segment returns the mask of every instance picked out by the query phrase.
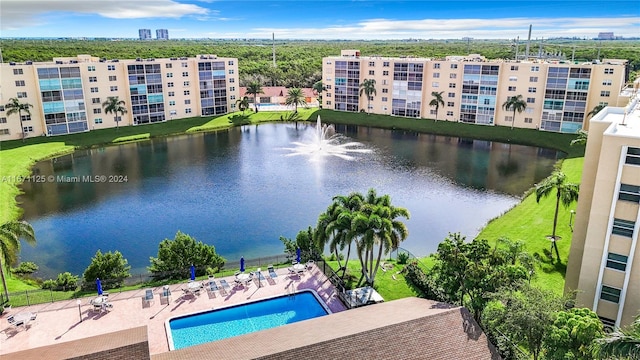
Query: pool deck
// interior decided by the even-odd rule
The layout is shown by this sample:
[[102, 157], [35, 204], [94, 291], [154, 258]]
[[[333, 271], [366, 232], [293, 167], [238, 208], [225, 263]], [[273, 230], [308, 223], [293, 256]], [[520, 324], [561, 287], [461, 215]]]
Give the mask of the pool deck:
[[[144, 289], [109, 294], [109, 301], [114, 305], [110, 312], [96, 313], [91, 311], [90, 298], [82, 298], [80, 311], [76, 303], [76, 299], [16, 308], [4, 313], [0, 321], [0, 355], [47, 345], [51, 345], [140, 326], [147, 324], [150, 355], [170, 351], [165, 329], [165, 321], [176, 316], [233, 305], [290, 293], [294, 290], [314, 289], [333, 313], [343, 311], [347, 309], [334, 294], [334, 288], [320, 269], [314, 266], [301, 277], [289, 277], [286, 268], [276, 270], [278, 275], [275, 285], [263, 280], [260, 288], [254, 283], [248, 288], [232, 288], [225, 297], [216, 292], [216, 298], [211, 298], [204, 288], [199, 296], [182, 296], [181, 288], [186, 288], [186, 283], [170, 285], [172, 296], [168, 305], [160, 304], [160, 295], [162, 287], [153, 288], [154, 298], [150, 305], [143, 305]], [[25, 328], [21, 327], [17, 329], [7, 322], [7, 316], [25, 311], [37, 313], [37, 319]], [[234, 277], [223, 278], [232, 286]]]

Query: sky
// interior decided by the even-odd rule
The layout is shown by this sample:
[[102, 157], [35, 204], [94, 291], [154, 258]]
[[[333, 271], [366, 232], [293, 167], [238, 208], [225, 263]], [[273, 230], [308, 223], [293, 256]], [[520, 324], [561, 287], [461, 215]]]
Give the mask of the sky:
[[318, 0], [254, 0], [250, 1], [200, 0], [0, 0], [0, 37], [65, 37], [138, 38], [138, 28], [151, 29], [154, 38], [156, 29], [168, 29], [170, 38], [270, 38], [273, 32], [278, 39], [342, 39], [346, 40], [403, 39], [459, 39], [467, 36], [476, 39], [527, 39], [529, 24], [533, 25], [532, 38], [568, 37], [593, 38], [600, 32], [613, 32], [617, 36], [640, 37], [640, 0], [592, 0], [573, 1], [547, 0], [471, 1], [462, 0], [416, 1]]

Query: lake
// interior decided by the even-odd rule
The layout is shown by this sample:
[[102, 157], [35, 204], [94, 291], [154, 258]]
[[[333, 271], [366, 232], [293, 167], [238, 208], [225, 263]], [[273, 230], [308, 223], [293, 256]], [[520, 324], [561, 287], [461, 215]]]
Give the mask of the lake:
[[256, 126], [244, 126], [214, 133], [186, 135], [87, 150], [36, 163], [32, 173], [56, 180], [23, 184], [24, 194], [17, 198], [24, 210], [24, 218], [34, 226], [38, 245], [34, 248], [27, 245], [22, 246], [21, 260], [34, 262], [40, 266], [39, 277], [52, 278], [64, 270], [81, 276], [97, 251], [121, 251], [132, 267], [132, 273], [146, 272], [150, 256], [157, 256], [158, 242], [173, 237], [178, 230], [211, 245], [233, 265], [242, 256], [250, 258], [284, 253], [279, 236], [294, 238], [299, 231], [315, 225], [318, 217], [330, 204], [333, 196], [376, 188], [378, 195], [389, 194], [394, 205], [407, 208], [412, 215], [407, 224], [410, 237], [400, 245], [419, 257], [433, 252], [449, 232], [460, 232], [470, 238], [474, 237], [485, 223], [515, 205], [526, 190], [549, 174], [560, 154], [555, 151], [532, 147], [355, 126], [337, 126], [336, 131], [372, 150], [372, 153], [356, 154], [353, 162], [332, 156], [316, 163], [299, 156], [287, 156], [291, 142], [307, 142], [315, 131], [314, 124], [293, 124], [272, 123]]

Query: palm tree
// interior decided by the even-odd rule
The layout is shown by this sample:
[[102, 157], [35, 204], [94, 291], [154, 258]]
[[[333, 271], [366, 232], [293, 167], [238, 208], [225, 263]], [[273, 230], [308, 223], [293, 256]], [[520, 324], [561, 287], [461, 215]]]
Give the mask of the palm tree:
[[590, 117], [594, 116], [606, 107], [606, 105], [602, 104], [598, 104], [588, 113], [587, 114], [588, 117]]
[[238, 99], [236, 102], [238, 105], [239, 110], [243, 111], [242, 112], [243, 117], [244, 116], [245, 110], [249, 108], [250, 104], [249, 103], [249, 98], [246, 96], [245, 95], [242, 99]]
[[22, 111], [31, 116], [30, 109], [33, 105], [26, 103], [21, 103], [19, 99], [15, 98], [10, 98], [9, 103], [5, 104], [5, 109], [9, 109], [6, 113], [8, 117], [13, 114], [18, 113], [19, 116], [22, 139], [23, 143], [25, 140], [25, 135], [22, 118]]
[[326, 88], [323, 84], [322, 81], [318, 81], [313, 84], [312, 88], [316, 95], [317, 95], [318, 105], [319, 103], [319, 108], [322, 108], [322, 94], [325, 90], [326, 92]]
[[566, 176], [563, 172], [556, 170], [548, 177], [535, 186], [536, 200], [539, 204], [540, 199], [549, 195], [555, 188], [556, 192], [556, 201], [552, 235], [551, 235], [550, 239], [554, 248], [558, 262], [560, 262], [560, 258], [556, 241], [559, 239], [556, 235], [557, 221], [560, 202], [566, 208], [578, 199], [579, 190], [579, 186], [580, 185], [566, 182]]
[[640, 359], [640, 317], [637, 317], [633, 323], [628, 327], [623, 329], [619, 328], [603, 337], [595, 340], [592, 346], [592, 352], [595, 358], [602, 359]]
[[444, 102], [442, 96], [444, 92], [445, 91], [439, 92], [433, 91], [431, 94], [433, 98], [430, 102], [428, 106], [435, 106], [436, 110], [436, 116], [435, 120], [437, 121], [439, 106], [444, 106]]
[[253, 95], [255, 111], [257, 113], [258, 111], [256, 98], [258, 94], [264, 94], [263, 90], [259, 82], [252, 82], [247, 86], [246, 93], [248, 95]]
[[114, 120], [116, 123], [118, 130], [119, 126], [118, 113], [124, 115], [127, 111], [124, 100], [120, 100], [116, 95], [112, 97], [108, 97], [106, 101], [102, 105], [106, 114], [110, 114], [110, 113], [114, 114]]
[[297, 113], [297, 109], [298, 105], [299, 105], [305, 106], [306, 104], [305, 97], [300, 88], [292, 88], [288, 90], [287, 96], [285, 100], [286, 105], [294, 105], [294, 112]]
[[20, 250], [20, 239], [24, 240], [33, 247], [36, 243], [34, 231], [31, 225], [24, 221], [11, 221], [0, 225], [0, 275], [4, 289], [6, 300], [8, 301], [9, 297], [5, 275], [5, 269], [8, 273], [12, 265], [16, 262], [18, 254]]
[[372, 96], [376, 95], [376, 91], [375, 87], [376, 81], [373, 79], [365, 79], [360, 85], [360, 93], [359, 91], [360, 96], [362, 96], [363, 92], [367, 98], [367, 113], [369, 113], [370, 107], [370, 101]]
[[525, 100], [523, 98], [521, 94], [516, 96], [512, 96], [508, 98], [502, 106], [504, 110], [508, 111], [512, 110], [513, 114], [511, 128], [512, 130], [514, 127], [516, 111], [521, 114], [525, 110], [527, 105]]
[[587, 141], [588, 137], [588, 133], [586, 130], [580, 129], [579, 131], [578, 129], [578, 134], [576, 138], [577, 139], [572, 140], [570, 143], [571, 146], [578, 145], [585, 145]]

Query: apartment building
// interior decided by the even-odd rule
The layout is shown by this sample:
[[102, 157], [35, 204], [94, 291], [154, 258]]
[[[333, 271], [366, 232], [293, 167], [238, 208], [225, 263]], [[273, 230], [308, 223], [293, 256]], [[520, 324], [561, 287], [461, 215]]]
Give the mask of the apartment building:
[[139, 29], [139, 40], [152, 40], [151, 29]]
[[156, 39], [159, 40], [169, 40], [169, 36], [168, 31], [167, 29], [157, 29], [156, 32]]
[[[12, 98], [16, 98], [22, 103], [31, 104], [30, 115], [22, 114], [23, 126], [26, 136], [59, 135], [119, 126], [139, 125], [196, 116], [211, 116], [235, 111], [239, 91], [238, 80], [238, 61], [234, 58], [220, 58], [215, 55], [201, 55], [191, 58], [106, 60], [88, 55], [80, 55], [69, 58], [54, 58], [52, 62], [0, 63], [0, 104], [4, 105]], [[0, 105], [0, 141], [20, 138], [22, 133], [17, 114], [8, 116], [5, 107]], [[128, 112], [123, 115], [105, 114], [102, 104], [113, 95], [124, 101]]]
[[[605, 59], [600, 63], [574, 63], [563, 61], [524, 61], [488, 60], [479, 55], [459, 56], [449, 56], [444, 59], [405, 57], [394, 58], [377, 56], [361, 56], [360, 50], [342, 50], [340, 56], [323, 57], [323, 80], [326, 90], [323, 96], [323, 108], [352, 112], [363, 111], [387, 115], [455, 121], [477, 124], [511, 126], [558, 132], [574, 133], [583, 127], [590, 111], [599, 104], [618, 105], [619, 94], [625, 84], [626, 60]], [[501, 107], [509, 97], [521, 95], [528, 105], [523, 113], [514, 113]], [[376, 94], [369, 99], [360, 94], [360, 84], [366, 79], [376, 80]], [[429, 104], [433, 98], [432, 92], [442, 93], [443, 103], [437, 109]]]
[[640, 252], [638, 248], [640, 228], [640, 96], [637, 92], [638, 80], [635, 91], [631, 92], [630, 100], [626, 106], [606, 108], [590, 119], [589, 131], [574, 230], [566, 275], [565, 292], [577, 290], [577, 305], [592, 308], [608, 326], [624, 326], [632, 323], [634, 318], [640, 314]]

